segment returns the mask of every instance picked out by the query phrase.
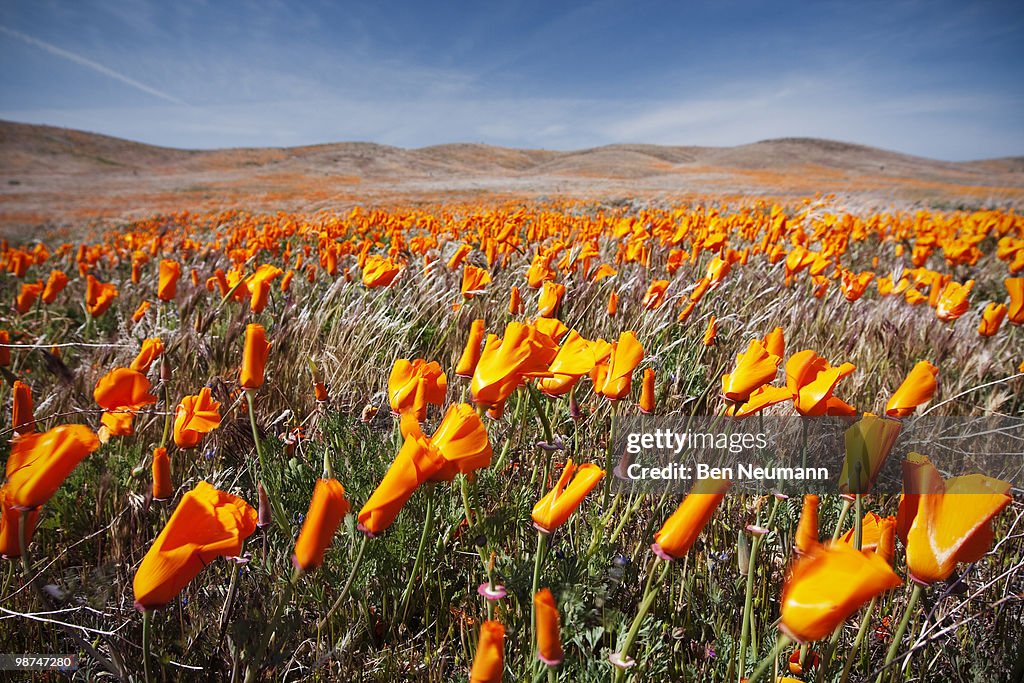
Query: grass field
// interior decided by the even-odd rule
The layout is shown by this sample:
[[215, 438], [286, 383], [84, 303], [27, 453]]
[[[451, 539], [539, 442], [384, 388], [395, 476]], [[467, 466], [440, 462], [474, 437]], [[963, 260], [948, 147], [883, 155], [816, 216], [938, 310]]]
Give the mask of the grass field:
[[[729, 681], [777, 674], [804, 681], [909, 680], [1010, 681], [1024, 675], [1024, 506], [1019, 481], [964, 502], [919, 517], [892, 560], [898, 587], [847, 596], [867, 581], [866, 573], [824, 573], [818, 624], [831, 626], [803, 648], [778, 640], [784, 586], [798, 583], [795, 562], [824, 562], [834, 531], [864, 533], [856, 512], [898, 515], [900, 495], [822, 496], [814, 545], [797, 558], [802, 499], [728, 493], [698, 533], [670, 564], [649, 549], [683, 497], [608, 491], [609, 472], [548, 536], [534, 528], [533, 506], [554, 486], [568, 459], [608, 469], [615, 420], [640, 413], [642, 375], [653, 369], [654, 413], [661, 418], [743, 411], [760, 386], [787, 387], [788, 359], [806, 348], [823, 359], [800, 389], [845, 362], [855, 366], [764, 409], [769, 414], [901, 415], [891, 400], [920, 360], [937, 368], [937, 384], [908, 403], [903, 415], [1024, 417], [1024, 217], [1010, 211], [858, 214], [819, 198], [787, 206], [766, 203], [612, 206], [584, 203], [424, 206], [340, 213], [251, 215], [239, 211], [155, 216], [86, 239], [4, 244], [0, 323], [9, 353], [1, 388], [7, 417], [3, 458], [38, 433], [71, 424], [85, 425], [99, 441], [63, 479], [46, 444], [35, 449], [37, 474], [56, 490], [44, 499], [25, 555], [19, 552], [19, 520], [32, 515], [5, 501], [0, 629], [4, 652], [81, 655], [76, 680], [281, 680], [444, 681], [474, 680], [557, 681], [657, 680]], [[197, 574], [160, 609], [137, 610], [139, 566], [185, 495], [204, 481], [249, 503], [261, 526], [247, 529], [242, 550], [180, 560]], [[436, 480], [405, 463], [395, 466], [415, 481], [392, 524], [370, 539], [358, 514], [406, 444], [427, 442], [451, 405], [470, 404], [465, 428], [481, 423], [492, 453], [489, 465]], [[337, 479], [352, 510], [332, 529], [342, 504], [312, 514], [324, 560], [298, 573], [292, 556], [320, 479]], [[550, 587], [560, 614], [563, 662], [550, 668], [535, 656], [532, 592]], [[521, 322], [530, 340], [497, 359], [496, 340], [487, 341], [473, 379], [455, 375], [475, 319], [497, 337]], [[911, 581], [915, 538], [929, 538], [957, 557], [966, 544], [978, 551], [941, 580]], [[208, 386], [220, 424], [202, 426], [191, 449], [178, 446], [178, 403]], [[575, 387], [560, 398], [543, 395], [544, 375], [570, 329], [587, 340], [561, 379]], [[757, 346], [777, 372], [725, 399], [722, 375], [746, 376], [740, 356]], [[146, 340], [159, 338], [161, 351], [130, 388], [97, 389], [115, 368], [130, 368]], [[438, 380], [394, 377], [397, 359], [436, 361], [447, 377], [439, 402], [426, 396]], [[477, 642], [485, 621], [504, 624], [503, 659], [487, 677], [483, 658], [497, 652]], [[270, 344], [265, 365], [243, 357], [249, 325], [261, 325]], [[169, 453], [169, 497], [154, 499], [154, 449]], [[178, 553], [210, 532], [199, 522], [176, 530]], [[397, 388], [403, 388], [400, 411], [426, 411], [419, 429], [391, 414]], [[15, 380], [30, 387], [35, 427], [27, 424]], [[618, 670], [608, 659], [628, 642], [634, 667]], [[628, 330], [642, 347], [638, 363], [627, 360]], [[244, 390], [243, 366], [266, 379]], [[563, 325], [535, 323], [541, 306]], [[479, 589], [501, 585], [505, 596], [491, 601]], [[14, 497], [17, 481], [10, 458], [6, 491]], [[509, 311], [513, 287], [522, 295], [522, 310]], [[780, 327], [785, 352], [765, 340]], [[53, 270], [67, 274], [63, 288], [50, 280]]]

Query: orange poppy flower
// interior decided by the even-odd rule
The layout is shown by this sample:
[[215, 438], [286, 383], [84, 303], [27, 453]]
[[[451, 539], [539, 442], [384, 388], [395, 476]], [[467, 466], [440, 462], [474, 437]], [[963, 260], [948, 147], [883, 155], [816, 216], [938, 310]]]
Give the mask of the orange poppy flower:
[[[1003, 280], [1010, 298], [1007, 312], [1009, 321], [1013, 324], [1024, 324], [1024, 277], [1016, 277]], [[1019, 252], [1024, 255], [1024, 248]]]
[[484, 293], [485, 286], [492, 281], [491, 275], [485, 269], [470, 265], [465, 265], [463, 272], [463, 277], [461, 287], [462, 295], [469, 300], [478, 294]]
[[717, 320], [715, 316], [711, 316], [708, 322], [708, 325], [705, 331], [702, 343], [705, 346], [711, 346], [715, 344], [718, 328]]
[[16, 300], [16, 309], [19, 314], [25, 314], [30, 310], [43, 291], [44, 287], [42, 281], [35, 283], [23, 283]]
[[455, 271], [467, 256], [471, 253], [472, 249], [469, 245], [464, 244], [460, 244], [448, 262], [446, 267], [451, 271]]
[[865, 553], [845, 544], [824, 544], [796, 561], [785, 584], [782, 598], [780, 631], [800, 643], [823, 639], [830, 634], [865, 603], [888, 590], [898, 587], [902, 582], [882, 556], [870, 552]]
[[173, 435], [175, 443], [179, 448], [188, 449], [195, 447], [199, 442], [203, 434], [207, 433], [219, 427], [221, 421], [220, 408], [221, 404], [212, 398], [210, 387], [205, 387], [196, 395], [185, 396], [176, 408]]
[[44, 504], [56, 491], [81, 460], [99, 447], [99, 440], [89, 428], [82, 425], [62, 425], [41, 433], [35, 432], [16, 437], [13, 441], [6, 468], [7, 479], [4, 488], [8, 491], [11, 504], [26, 508], [35, 508]]
[[118, 290], [113, 284], [101, 282], [91, 275], [88, 275], [86, 289], [86, 307], [89, 314], [94, 317], [99, 317], [108, 310], [118, 295]]
[[994, 535], [992, 519], [1012, 501], [1009, 483], [978, 474], [955, 477], [945, 481], [928, 458], [912, 452], [904, 463], [904, 487], [897, 518], [898, 531], [906, 543], [908, 575], [916, 582], [924, 585], [946, 580], [959, 562], [974, 562], [986, 554], [992, 546]]
[[697, 482], [676, 510], [654, 536], [655, 542], [651, 549], [660, 557], [666, 560], [679, 559], [685, 556], [714, 513], [731, 485], [731, 481], [711, 479], [704, 479]]
[[173, 496], [174, 489], [171, 481], [170, 462], [166, 448], [158, 447], [153, 451], [152, 469], [153, 485], [152, 492], [154, 500], [166, 500]]
[[631, 383], [632, 373], [643, 359], [644, 349], [632, 331], [625, 331], [620, 336], [617, 342], [613, 343], [606, 362], [599, 366], [591, 376], [595, 392], [610, 400], [618, 400], [628, 395], [631, 389]]
[[874, 277], [874, 273], [870, 271], [862, 272], [858, 274], [845, 270], [841, 270], [841, 278], [840, 283], [843, 294], [847, 301], [853, 302], [862, 297]]
[[265, 380], [265, 368], [268, 355], [271, 344], [267, 342], [264, 328], [257, 324], [247, 324], [242, 366], [240, 374], [240, 384], [243, 389], [255, 390], [261, 387]]
[[475, 319], [471, 324], [470, 332], [462, 355], [456, 367], [455, 375], [465, 377], [472, 377], [481, 354], [481, 345], [485, 332], [485, 321], [482, 319]]
[[133, 314], [132, 317], [133, 322], [138, 323], [145, 315], [151, 306], [150, 301], [143, 300], [139, 305]]
[[[888, 547], [889, 543], [895, 539], [896, 516], [883, 517], [873, 512], [867, 512], [862, 519], [862, 527], [861, 550], [877, 552], [887, 557], [887, 561], [890, 565], [893, 554], [893, 548]], [[853, 546], [855, 542], [855, 528], [851, 528], [839, 537], [837, 541]]]
[[660, 307], [664, 302], [667, 289], [669, 285], [669, 280], [654, 280], [650, 285], [644, 296], [642, 304], [645, 310], [654, 310]]
[[391, 525], [401, 509], [418, 487], [427, 481], [450, 480], [459, 472], [468, 473], [490, 464], [492, 453], [485, 428], [476, 412], [467, 403], [450, 407], [434, 435], [430, 438], [425, 437], [416, 424], [403, 421], [404, 444], [378, 486], [360, 511], [358, 517], [360, 530], [372, 536], [381, 533]]
[[691, 304], [695, 304], [700, 301], [709, 289], [711, 285], [711, 280], [707, 278], [702, 278], [696, 282], [694, 288], [689, 295], [689, 300]]
[[534, 595], [535, 617], [535, 629], [539, 659], [549, 666], [556, 666], [561, 663], [564, 658], [564, 652], [561, 644], [560, 629], [560, 617], [557, 605], [551, 591], [547, 588], [543, 588]]
[[115, 368], [98, 381], [94, 390], [94, 398], [98, 405], [108, 411], [116, 411], [125, 410], [136, 412], [145, 406], [156, 402], [158, 398], [148, 393], [151, 385], [149, 379], [139, 372], [128, 368]]
[[504, 336], [500, 338], [492, 334], [488, 336], [472, 379], [470, 387], [474, 402], [490, 407], [505, 401], [527, 376], [547, 376], [547, 369], [557, 353], [557, 346], [552, 346], [552, 338], [535, 327], [518, 322], [512, 322], [507, 325]]
[[131, 369], [144, 374], [148, 373], [151, 366], [155, 359], [159, 357], [164, 351], [164, 346], [161, 338], [147, 338], [143, 343], [139, 353], [129, 366]]
[[890, 399], [887, 405], [886, 412], [887, 416], [900, 418], [910, 416], [918, 406], [931, 400], [937, 387], [936, 379], [939, 369], [926, 360], [922, 360], [917, 363], [907, 376], [904, 381]]
[[797, 554], [802, 555], [812, 552], [820, 545], [818, 519], [819, 497], [814, 494], [806, 494], [803, 499], [803, 505], [794, 540], [794, 547]]
[[27, 434], [37, 431], [33, 412], [33, 402], [31, 388], [19, 380], [15, 380], [13, 387], [12, 416], [12, 423], [15, 435]]
[[791, 390], [786, 387], [777, 387], [770, 385], [763, 385], [752, 392], [746, 402], [740, 404], [736, 403], [729, 405], [726, 412], [728, 416], [740, 419], [753, 415], [773, 405], [792, 400], [794, 396]]
[[605, 471], [596, 465], [590, 464], [576, 465], [570, 457], [566, 463], [555, 487], [539, 500], [535, 505], [532, 512], [532, 518], [537, 529], [545, 533], [551, 533], [567, 521], [572, 514], [580, 505], [583, 499], [605, 476]]
[[979, 336], [990, 337], [997, 333], [1007, 313], [1007, 308], [1005, 304], [999, 303], [989, 303], [984, 310], [978, 329]]
[[523, 312], [524, 308], [520, 291], [517, 286], [511, 286], [508, 310], [509, 315], [517, 315]]
[[655, 371], [651, 368], [646, 368], [643, 374], [641, 395], [639, 404], [641, 412], [645, 414], [649, 414], [654, 412], [656, 403], [655, 394]]
[[428, 404], [443, 405], [447, 387], [447, 377], [437, 362], [418, 359], [411, 361], [407, 359], [397, 359], [394, 364], [388, 380], [388, 392], [389, 402], [393, 413], [398, 414], [412, 410], [421, 422], [425, 418]]
[[770, 382], [774, 379], [781, 364], [781, 357], [769, 354], [764, 345], [759, 339], [752, 339], [749, 344], [747, 351], [737, 356], [736, 366], [732, 373], [726, 374], [722, 376], [723, 395], [727, 400], [735, 402], [746, 402], [755, 390]]
[[504, 645], [505, 629], [503, 625], [496, 621], [486, 621], [481, 624], [481, 629], [476, 652], [470, 674], [470, 683], [501, 683], [504, 675]]
[[159, 277], [157, 293], [158, 298], [163, 301], [171, 301], [175, 298], [177, 291], [177, 284], [182, 272], [180, 264], [172, 259], [162, 259], [159, 265]]
[[711, 289], [717, 288], [723, 279], [727, 276], [731, 269], [731, 261], [716, 256], [709, 262], [706, 274], [706, 278], [709, 282]]
[[618, 308], [618, 298], [617, 293], [613, 291], [609, 295], [607, 307], [607, 314], [609, 317], [613, 317], [617, 314]]
[[296, 541], [293, 563], [305, 572], [317, 568], [322, 564], [325, 551], [329, 547], [341, 521], [351, 508], [346, 498], [344, 488], [336, 479], [319, 479], [316, 483], [311, 501], [300, 533]]
[[969, 280], [963, 284], [956, 282], [950, 282], [943, 288], [935, 309], [935, 313], [942, 322], [952, 322], [967, 312], [968, 303], [967, 298], [974, 286], [974, 280]]
[[217, 489], [202, 480], [195, 488], [184, 495], [165, 526], [155, 540], [136, 571], [133, 584], [136, 609], [144, 610], [158, 609], [169, 604], [200, 571], [218, 557], [239, 556], [244, 542], [256, 529], [257, 512], [242, 499]]
[[836, 368], [832, 368], [826, 359], [819, 356], [812, 350], [804, 350], [793, 355], [787, 362], [785, 368], [787, 388], [793, 393], [796, 411], [805, 416], [840, 415], [857, 414], [852, 407], [832, 395], [837, 383], [856, 369], [851, 363], [844, 363]]
[[839, 482], [840, 491], [847, 494], [863, 494], [869, 492], [893, 446], [900, 433], [902, 425], [900, 421], [878, 417], [867, 412], [861, 419], [856, 422], [844, 432], [844, 439], [846, 456]]
[[256, 270], [246, 281], [250, 296], [250, 308], [253, 313], [261, 313], [265, 308], [268, 302], [273, 280], [284, 273], [282, 269], [267, 263], [259, 266]]
[[52, 304], [61, 291], [65, 288], [69, 281], [68, 277], [63, 271], [57, 270], [52, 270], [48, 279], [42, 295], [43, 302], [47, 304]]
[[559, 348], [548, 369], [550, 376], [539, 379], [537, 385], [542, 392], [549, 396], [555, 397], [564, 395], [574, 386], [580, 377], [591, 372], [599, 362], [603, 361], [610, 351], [610, 346], [600, 340], [593, 342], [586, 340], [576, 331], [572, 329]]
[[538, 309], [540, 317], [553, 317], [557, 314], [562, 302], [566, 289], [565, 285], [560, 284], [549, 281], [544, 281], [538, 302]]
[[365, 286], [369, 288], [386, 287], [392, 284], [392, 283], [401, 271], [401, 267], [393, 261], [381, 256], [374, 255], [368, 257], [362, 267], [362, 281]]

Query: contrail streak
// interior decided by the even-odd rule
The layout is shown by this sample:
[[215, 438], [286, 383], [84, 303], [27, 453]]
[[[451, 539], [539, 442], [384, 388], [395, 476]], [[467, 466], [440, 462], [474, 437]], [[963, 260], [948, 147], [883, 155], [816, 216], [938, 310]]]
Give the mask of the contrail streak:
[[187, 106], [185, 102], [173, 96], [139, 82], [110, 68], [82, 56], [66, 50], [13, 29], [0, 25], [0, 32], [18, 39], [52, 54], [63, 58], [119, 81], [136, 89], [164, 100], [175, 104]]

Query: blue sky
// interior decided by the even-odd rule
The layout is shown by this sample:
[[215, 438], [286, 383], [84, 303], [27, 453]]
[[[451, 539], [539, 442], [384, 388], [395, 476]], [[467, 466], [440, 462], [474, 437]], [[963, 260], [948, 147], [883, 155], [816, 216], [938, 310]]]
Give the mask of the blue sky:
[[1024, 13], [1020, 2], [946, 2], [941, 0], [809, 2], [603, 0], [587, 3], [524, 0], [327, 2], [280, 0], [273, 2], [105, 0], [0, 2], [0, 118], [72, 127], [173, 147], [282, 146], [360, 139], [411, 148], [449, 142], [479, 142], [518, 147], [572, 149], [621, 142], [693, 145], [731, 145], [784, 136], [826, 137], [952, 160], [1024, 154]]

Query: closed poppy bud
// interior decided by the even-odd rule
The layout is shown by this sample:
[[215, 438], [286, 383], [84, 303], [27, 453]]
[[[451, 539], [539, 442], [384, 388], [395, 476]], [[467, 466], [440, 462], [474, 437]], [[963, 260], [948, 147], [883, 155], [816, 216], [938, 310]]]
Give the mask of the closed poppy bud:
[[0, 555], [6, 558], [19, 558], [22, 554], [19, 536], [19, 528], [21, 515], [27, 515], [25, 522], [25, 543], [30, 544], [40, 512], [38, 508], [25, 511], [16, 506], [11, 499], [11, 494], [6, 487], [0, 487], [0, 512], [2, 516], [0, 520]]
[[153, 456], [152, 466], [153, 488], [153, 498], [157, 500], [165, 500], [171, 498], [173, 494], [173, 486], [171, 481], [170, 468], [170, 463], [166, 448], [161, 447], [154, 449]]
[[290, 288], [295, 275], [295, 270], [288, 270], [284, 275], [282, 279], [280, 287], [282, 292], [286, 293], [290, 291]]
[[159, 278], [157, 295], [160, 300], [165, 301], [170, 301], [175, 298], [177, 291], [177, 284], [181, 274], [181, 267], [179, 263], [170, 259], [164, 259], [160, 262], [159, 271]]
[[516, 286], [511, 286], [508, 310], [509, 315], [517, 315], [523, 312], [523, 306], [521, 294], [519, 288]]
[[705, 479], [698, 481], [676, 510], [655, 535], [655, 542], [651, 549], [664, 560], [678, 559], [684, 557], [710, 519], [715, 510], [724, 498], [732, 482], [724, 480]]
[[130, 365], [130, 369], [134, 370], [143, 374], [148, 373], [153, 361], [163, 353], [164, 347], [162, 340], [159, 338], [149, 338], [144, 341], [140, 352]]
[[820, 544], [819, 537], [818, 519], [819, 497], [813, 494], [806, 494], [803, 499], [803, 506], [796, 532], [794, 546], [798, 554], [807, 554], [813, 551]]
[[59, 293], [65, 288], [69, 280], [67, 276], [63, 271], [57, 270], [52, 270], [45, 287], [42, 296], [44, 303], [50, 304], [54, 302]]
[[132, 317], [133, 322], [137, 323], [144, 317], [146, 313], [149, 309], [151, 305], [149, 301], [143, 300], [139, 305], [133, 314]]
[[984, 310], [978, 329], [979, 336], [991, 337], [997, 333], [1007, 313], [1007, 307], [1001, 303], [989, 303]]
[[653, 413], [655, 409], [655, 374], [653, 368], [645, 368], [643, 375], [640, 402], [639, 406], [642, 413], [647, 414]]
[[0, 330], [0, 367], [6, 367], [10, 365], [11, 359], [9, 346], [10, 342], [9, 332], [6, 330]]
[[617, 314], [618, 306], [618, 298], [617, 293], [613, 291], [609, 295], [607, 307], [607, 314], [609, 317], [613, 317]]
[[472, 249], [469, 245], [461, 244], [449, 260], [446, 267], [450, 270], [454, 272], [468, 255], [470, 254]]
[[190, 273], [190, 280], [193, 286], [195, 287], [199, 286], [200, 279], [197, 268], [191, 268]]
[[30, 387], [18, 379], [13, 384], [12, 423], [15, 435], [31, 433], [36, 431], [36, 427], [33, 412], [33, 401]]
[[470, 674], [470, 683], [502, 683], [504, 670], [504, 645], [505, 629], [503, 625], [496, 621], [486, 621], [481, 624], [480, 636], [477, 645], [477, 649]]
[[695, 309], [697, 302], [691, 301], [683, 306], [677, 318], [678, 322], [684, 322], [688, 319]]
[[891, 566], [894, 560], [895, 552], [896, 517], [889, 517], [881, 520], [879, 538], [874, 552], [881, 557]]
[[3, 488], [9, 492], [11, 505], [27, 508], [35, 508], [44, 504], [56, 491], [81, 460], [99, 447], [99, 439], [88, 427], [81, 425], [62, 425], [42, 433], [35, 432], [17, 437], [13, 441], [6, 467], [7, 480]]
[[605, 477], [605, 471], [596, 465], [588, 463], [577, 466], [572, 459], [568, 459], [555, 487], [537, 502], [532, 511], [532, 519], [536, 528], [545, 533], [550, 533], [565, 523], [586, 496]]
[[475, 319], [471, 325], [470, 332], [462, 355], [456, 367], [455, 374], [464, 377], [472, 377], [481, 354], [481, 344], [483, 340], [485, 332], [484, 319]]
[[265, 369], [268, 353], [271, 346], [266, 340], [264, 328], [258, 324], [249, 324], [246, 329], [246, 335], [240, 379], [240, 383], [243, 388], [253, 390], [260, 388], [265, 380]]
[[711, 316], [704, 334], [703, 341], [703, 346], [711, 346], [715, 344], [718, 327], [716, 316]]
[[341, 484], [336, 479], [320, 479], [316, 483], [311, 502], [300, 533], [295, 545], [294, 564], [305, 572], [317, 568], [322, 564], [325, 551], [330, 545], [338, 526], [350, 507]]
[[560, 637], [560, 617], [557, 605], [551, 592], [548, 588], [543, 588], [534, 595], [535, 616], [535, 630], [537, 641], [538, 658], [548, 666], [557, 666], [565, 658]]
[[917, 363], [888, 402], [886, 412], [887, 416], [900, 418], [910, 416], [918, 406], [931, 400], [937, 387], [936, 377], [939, 369], [925, 359]]
[[170, 603], [192, 579], [216, 558], [236, 556], [240, 553], [244, 542], [256, 529], [257, 513], [243, 500], [231, 494], [219, 490], [202, 480], [195, 488], [184, 495], [162, 531], [155, 540], [136, 571], [133, 583], [136, 608], [143, 611], [161, 608]]
[[268, 527], [273, 523], [270, 501], [262, 482], [258, 482], [257, 486], [258, 502], [258, 508], [257, 527], [261, 529]]
[[327, 389], [325, 384], [321, 382], [316, 382], [314, 385], [314, 397], [317, 402], [322, 403], [328, 401], [329, 397]]
[[846, 544], [820, 545], [815, 551], [797, 560], [784, 587], [782, 599], [780, 630], [792, 639], [802, 643], [821, 639], [829, 635], [865, 603], [888, 590], [898, 587], [902, 582], [882, 557], [872, 553], [864, 553]]

